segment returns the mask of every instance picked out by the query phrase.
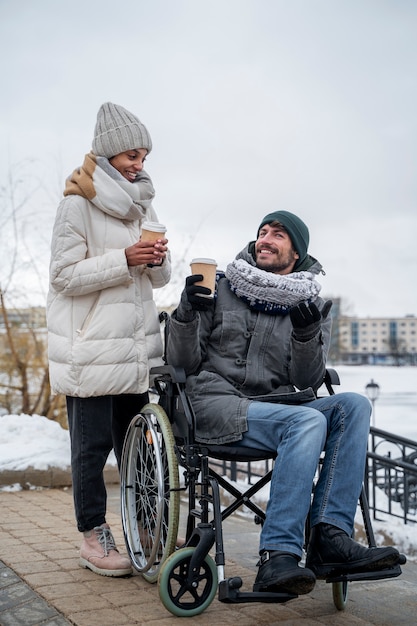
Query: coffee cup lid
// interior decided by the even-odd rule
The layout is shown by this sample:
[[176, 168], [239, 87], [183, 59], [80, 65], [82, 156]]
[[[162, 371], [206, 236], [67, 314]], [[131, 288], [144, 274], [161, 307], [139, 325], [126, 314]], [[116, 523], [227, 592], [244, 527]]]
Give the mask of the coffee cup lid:
[[158, 222], [156, 222], [146, 221], [142, 223], [142, 229], [158, 232], [165, 232], [166, 230], [166, 226]]
[[200, 263], [209, 264], [213, 265], [217, 265], [217, 263], [215, 259], [209, 258], [195, 258], [190, 262], [190, 266], [191, 264]]

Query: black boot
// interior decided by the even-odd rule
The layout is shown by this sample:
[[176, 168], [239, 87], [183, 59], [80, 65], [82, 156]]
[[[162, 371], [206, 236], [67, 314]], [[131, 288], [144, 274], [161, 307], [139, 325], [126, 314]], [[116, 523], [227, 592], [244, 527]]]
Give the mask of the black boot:
[[316, 578], [313, 572], [306, 568], [298, 567], [299, 557], [287, 552], [277, 551], [264, 551], [261, 555], [260, 559], [258, 563], [259, 569], [253, 588], [254, 591], [266, 592], [285, 593], [299, 595], [309, 593], [314, 587]]
[[359, 544], [349, 537], [343, 530], [329, 524], [321, 523], [312, 528], [307, 553], [306, 566], [312, 570], [319, 579], [337, 575], [350, 573], [369, 572], [389, 568], [399, 563], [400, 553], [393, 547], [367, 548]]

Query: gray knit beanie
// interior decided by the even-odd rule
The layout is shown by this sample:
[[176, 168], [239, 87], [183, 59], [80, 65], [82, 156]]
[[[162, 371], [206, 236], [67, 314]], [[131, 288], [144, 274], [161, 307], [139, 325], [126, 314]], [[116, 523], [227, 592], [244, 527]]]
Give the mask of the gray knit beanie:
[[92, 150], [95, 155], [110, 158], [125, 151], [143, 148], [150, 152], [152, 148], [152, 142], [148, 131], [137, 117], [119, 105], [108, 102], [102, 105], [98, 111], [92, 146]]

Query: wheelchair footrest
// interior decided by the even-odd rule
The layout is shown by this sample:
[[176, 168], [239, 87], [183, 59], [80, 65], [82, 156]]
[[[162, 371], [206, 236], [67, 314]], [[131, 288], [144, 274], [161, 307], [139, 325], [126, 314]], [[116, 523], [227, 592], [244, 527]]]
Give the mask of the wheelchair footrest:
[[397, 577], [402, 573], [401, 567], [397, 565], [390, 568], [387, 568], [382, 570], [354, 573], [343, 574], [326, 578], [326, 583], [345, 582], [364, 581], [379, 580]]
[[299, 595], [284, 593], [258, 592], [241, 592], [242, 580], [238, 577], [235, 577], [223, 580], [219, 584], [219, 590], [218, 597], [219, 601], [226, 603], [244, 603], [253, 602], [276, 603], [282, 603], [297, 598]]

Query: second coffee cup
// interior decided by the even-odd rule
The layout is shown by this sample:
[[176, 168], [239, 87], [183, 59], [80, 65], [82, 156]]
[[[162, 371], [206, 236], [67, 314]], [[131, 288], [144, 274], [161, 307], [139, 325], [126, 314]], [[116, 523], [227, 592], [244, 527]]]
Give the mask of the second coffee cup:
[[208, 258], [194, 258], [190, 263], [191, 269], [191, 273], [194, 275], [199, 274], [203, 275], [203, 280], [195, 283], [196, 285], [200, 285], [206, 287], [211, 290], [211, 295], [198, 294], [203, 297], [212, 298], [214, 297], [217, 263], [214, 259]]

